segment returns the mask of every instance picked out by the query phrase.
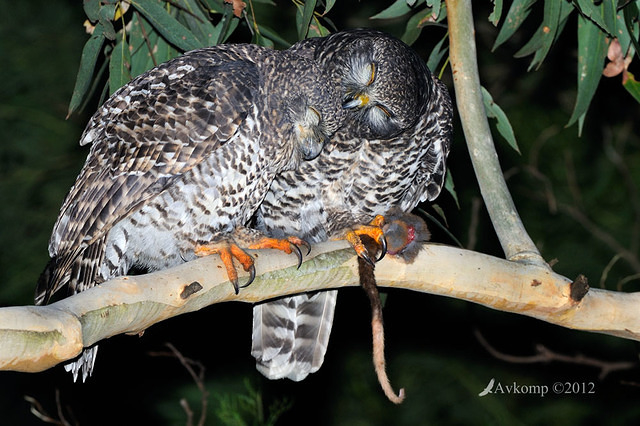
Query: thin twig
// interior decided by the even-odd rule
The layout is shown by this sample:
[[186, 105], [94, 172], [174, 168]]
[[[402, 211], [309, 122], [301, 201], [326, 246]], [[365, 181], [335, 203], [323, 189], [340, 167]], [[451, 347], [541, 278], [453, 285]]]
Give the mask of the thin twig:
[[148, 51], [154, 65], [155, 66], [159, 65], [154, 55], [153, 48], [151, 44], [146, 31], [144, 27], [143, 22], [140, 17], [139, 13], [136, 11], [135, 13], [140, 26], [141, 32], [146, 45], [147, 45]]
[[629, 370], [638, 367], [638, 362], [621, 361], [617, 362], [610, 362], [597, 359], [578, 354], [574, 356], [569, 356], [557, 353], [540, 344], [536, 344], [536, 354], [529, 356], [516, 356], [502, 353], [490, 345], [481, 333], [477, 329], [473, 332], [479, 342], [490, 354], [496, 358], [510, 363], [521, 364], [560, 362], [571, 364], [588, 366], [600, 369], [599, 379], [602, 380], [609, 374], [615, 371]]
[[609, 233], [598, 226], [586, 216], [587, 215], [577, 208], [563, 203], [558, 203], [559, 210], [572, 218], [586, 229], [591, 235], [605, 244], [614, 252], [620, 254], [636, 272], [640, 273], [640, 260], [636, 255], [621, 244]]
[[[198, 423], [199, 426], [203, 426], [205, 424], [209, 393], [204, 384], [204, 378], [205, 366], [200, 362], [187, 358], [170, 343], [164, 343], [170, 349], [171, 353], [163, 352], [149, 352], [149, 355], [154, 356], [165, 356], [177, 358], [191, 376], [201, 393], [201, 414]], [[180, 403], [188, 417], [188, 425], [193, 424], [193, 412], [189, 406], [187, 401], [183, 398]], [[199, 371], [197, 374], [192, 366], [198, 366]]]

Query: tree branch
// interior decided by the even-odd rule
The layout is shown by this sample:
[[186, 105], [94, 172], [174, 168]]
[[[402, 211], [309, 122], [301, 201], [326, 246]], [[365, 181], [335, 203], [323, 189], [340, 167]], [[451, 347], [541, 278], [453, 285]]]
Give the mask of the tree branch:
[[518, 214], [504, 179], [495, 148], [483, 103], [477, 60], [471, 0], [446, 0], [447, 16], [449, 26], [450, 54], [457, 105], [470, 155], [482, 196], [506, 257], [510, 260], [520, 260], [541, 265], [545, 263], [538, 250], [526, 231]]
[[[273, 250], [254, 251], [257, 275], [255, 282], [235, 295], [222, 264], [217, 256], [202, 258], [167, 270], [145, 275], [118, 278], [50, 305], [0, 308], [0, 370], [35, 372], [44, 370], [78, 355], [82, 349], [109, 337], [123, 333], [136, 334], [162, 320], [225, 301], [257, 302], [276, 297], [309, 291], [359, 285], [357, 258], [348, 244], [342, 240], [317, 244], [298, 270], [295, 257]], [[405, 289], [457, 298], [481, 304], [498, 310], [523, 314], [569, 328], [603, 333], [640, 341], [640, 316], [636, 315], [640, 302], [640, 293], [620, 293], [588, 288], [582, 280], [572, 281], [551, 271], [545, 266], [516, 263], [470, 251], [440, 245], [426, 244], [412, 264], [406, 264], [397, 258], [388, 256], [376, 265], [376, 279], [379, 286]]]

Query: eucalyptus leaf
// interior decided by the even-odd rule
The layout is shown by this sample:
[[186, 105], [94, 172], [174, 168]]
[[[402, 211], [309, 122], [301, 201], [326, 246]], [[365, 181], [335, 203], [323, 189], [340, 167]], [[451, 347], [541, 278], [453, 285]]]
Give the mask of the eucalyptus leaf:
[[191, 32], [189, 31], [172, 16], [155, 0], [131, 0], [131, 5], [142, 14], [158, 31], [170, 43], [174, 45], [178, 48], [185, 51], [195, 49], [203, 46]]
[[112, 51], [109, 63], [109, 92], [111, 94], [131, 80], [130, 68], [131, 59], [129, 50], [129, 46], [125, 39], [121, 39], [116, 45]]
[[[580, 117], [585, 115], [597, 88], [602, 74], [603, 66], [607, 53], [608, 47], [608, 43], [606, 35], [601, 29], [590, 20], [582, 16], [578, 17], [578, 90], [576, 102], [573, 112], [567, 126], [574, 124]], [[579, 135], [582, 130], [582, 125], [579, 124]]]
[[258, 23], [259, 32], [265, 37], [284, 47], [290, 47], [292, 43], [288, 41], [283, 38], [277, 33], [269, 27], [259, 24]]
[[570, 3], [563, 1], [545, 1], [543, 22], [528, 43], [513, 56], [517, 57], [521, 57], [529, 55], [533, 53], [534, 57], [528, 69], [537, 68], [541, 65], [553, 44], [564, 28], [568, 18], [575, 9]]
[[435, 69], [436, 70], [442, 59], [448, 50], [448, 46], [445, 46], [445, 42], [448, 41], [448, 34], [445, 34], [443, 38], [436, 44], [431, 52], [427, 61], [427, 66], [433, 73]]
[[105, 39], [102, 26], [99, 22], [94, 29], [93, 33], [83, 48], [78, 73], [69, 106], [67, 117], [69, 117], [79, 106], [82, 102], [88, 88], [89, 88], [98, 57]]
[[302, 40], [307, 37], [308, 31], [309, 33], [309, 28], [317, 2], [317, 0], [306, 0], [303, 7], [302, 12], [301, 18], [298, 22], [298, 28], [297, 26], [298, 34], [298, 39]]
[[605, 0], [596, 5], [593, 0], [574, 0], [582, 16], [586, 17], [592, 21], [611, 37], [615, 34], [616, 0]]
[[622, 84], [625, 88], [634, 98], [640, 104], [640, 82], [636, 81], [633, 74], [627, 71], [627, 80]]
[[105, 37], [110, 40], [114, 40], [116, 36], [116, 32], [114, 28], [112, 23], [115, 13], [117, 5], [115, 4], [106, 4], [101, 7], [99, 11], [99, 21], [103, 27], [103, 32]]
[[131, 76], [135, 77], [150, 69], [160, 63], [156, 59], [153, 51], [159, 37], [158, 33], [155, 31], [149, 22], [137, 13], [134, 13], [131, 22], [129, 36], [129, 42], [131, 50]]
[[417, 40], [421, 33], [423, 28], [426, 24], [423, 22], [432, 12], [430, 8], [427, 8], [413, 15], [408, 21], [406, 26], [405, 31], [401, 38], [402, 41], [409, 45], [411, 45]]
[[273, 41], [269, 39], [264, 36], [259, 32], [255, 32], [253, 37], [252, 39], [252, 43], [257, 44], [257, 45], [271, 48], [275, 47]]
[[493, 0], [494, 6], [494, 8], [492, 12], [489, 17], [489, 21], [495, 26], [497, 26], [497, 25], [500, 20], [502, 13], [503, 4], [502, 0]]
[[88, 18], [91, 22], [96, 22], [99, 18], [99, 13], [101, 4], [101, 0], [83, 0], [83, 8]]
[[628, 35], [631, 42], [635, 46], [636, 54], [640, 54], [640, 44], [639, 40], [640, 34], [638, 20], [640, 17], [640, 0], [635, 3], [629, 3], [623, 10], [624, 20]]
[[512, 36], [525, 20], [531, 11], [531, 7], [537, 0], [514, 0], [506, 16], [492, 49], [493, 51]]
[[441, 16], [442, 6], [442, 0], [428, 0], [426, 1], [427, 7], [431, 8], [432, 12], [432, 13], [435, 17], [436, 21], [439, 22], [443, 17]]
[[482, 95], [487, 117], [497, 119], [496, 128], [502, 136], [514, 150], [520, 154], [521, 153], [517, 144], [514, 132], [508, 118], [504, 112], [494, 100], [485, 87], [481, 87]]
[[181, 0], [184, 2], [186, 11], [182, 15], [189, 29], [196, 37], [202, 45], [214, 45], [219, 37], [219, 28], [215, 27], [204, 13], [196, 0]]
[[[390, 19], [399, 17], [404, 15], [414, 10], [407, 4], [406, 0], [396, 0], [394, 3], [382, 11], [370, 17], [369, 19]], [[419, 0], [414, 7], [418, 5], [425, 0]]]
[[445, 189], [451, 194], [455, 201], [458, 208], [459, 209], [460, 209], [460, 205], [456, 190], [455, 189], [454, 181], [453, 181], [451, 169], [449, 168], [446, 173], [445, 180]]
[[325, 8], [323, 14], [324, 15], [325, 15], [332, 9], [335, 4], [336, 0], [327, 0], [325, 4]]
[[309, 30], [308, 37], [323, 37], [328, 35], [331, 33], [327, 28], [322, 25], [318, 19], [314, 18], [312, 21], [311, 25], [309, 26]]

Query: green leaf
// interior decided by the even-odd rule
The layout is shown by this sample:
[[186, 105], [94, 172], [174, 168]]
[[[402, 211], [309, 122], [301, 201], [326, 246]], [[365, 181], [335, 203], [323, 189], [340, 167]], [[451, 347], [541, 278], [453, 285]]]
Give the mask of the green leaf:
[[[301, 18], [297, 21], [298, 39], [303, 40], [307, 35], [309, 31], [309, 28], [317, 2], [317, 0], [305, 0], [303, 8], [301, 14]], [[300, 8], [298, 8], [298, 12], [300, 12]]]
[[452, 176], [452, 172], [449, 168], [446, 173], [445, 180], [445, 188], [453, 197], [458, 207], [460, 210], [460, 206], [459, 201]]
[[159, 37], [157, 33], [153, 28], [149, 22], [137, 13], [134, 13], [131, 20], [129, 34], [129, 42], [131, 49], [131, 76], [136, 77], [159, 63], [155, 58], [153, 51]]
[[420, 35], [422, 30], [427, 24], [431, 24], [433, 22], [429, 21], [425, 22], [425, 18], [431, 15], [432, 11], [429, 7], [425, 9], [416, 13], [408, 20], [405, 31], [401, 38], [402, 41], [409, 45], [411, 45], [417, 40]]
[[323, 15], [325, 15], [332, 9], [335, 4], [336, 0], [327, 0], [325, 5], [325, 9], [323, 13]]
[[434, 15], [436, 22], [440, 22], [440, 20], [444, 18], [441, 14], [442, 8], [442, 1], [440, 0], [427, 0], [426, 3], [428, 7], [432, 9], [432, 14]]
[[265, 37], [284, 47], [290, 47], [291, 43], [283, 38], [269, 27], [259, 24], [258, 23], [259, 32]]
[[529, 15], [531, 7], [537, 0], [514, 0], [509, 10], [492, 49], [493, 51], [511, 37]]
[[[518, 57], [528, 55], [535, 52], [533, 59], [528, 69], [539, 68], [554, 42], [560, 34], [565, 25], [570, 14], [575, 10], [570, 3], [563, 1], [546, 0], [544, 4], [544, 17], [540, 26], [532, 38], [530, 42], [517, 52], [514, 56]], [[529, 47], [534, 49], [530, 52], [527, 48], [529, 43], [533, 43]]]
[[103, 27], [103, 32], [105, 37], [110, 40], [115, 40], [116, 32], [114, 28], [112, 23], [115, 13], [117, 5], [115, 4], [106, 4], [101, 7], [99, 11], [99, 23], [101, 23]]
[[322, 25], [318, 19], [314, 17], [310, 26], [309, 27], [308, 37], [323, 37], [328, 35], [331, 33], [327, 28]]
[[259, 32], [255, 32], [253, 37], [252, 38], [252, 43], [261, 46], [272, 48], [274, 47], [274, 45], [273, 41], [265, 37], [260, 33]]
[[543, 22], [529, 42], [513, 56], [520, 57], [535, 53], [532, 61], [528, 69], [530, 70], [535, 67], [536, 69], [541, 65], [554, 42], [561, 33], [566, 23], [569, 16], [575, 9], [570, 3], [563, 1], [546, 0], [545, 2]]
[[[640, 44], [638, 40], [640, 35], [638, 20], [640, 16], [640, 0], [637, 0], [637, 4], [629, 3], [623, 10], [624, 19], [625, 25], [626, 31], [627, 29], [626, 35], [634, 46], [636, 51], [636, 54], [640, 54]], [[619, 40], [623, 49], [623, 52], [626, 52], [626, 43], [624, 44]]]
[[180, 55], [180, 52], [178, 51], [162, 37], [158, 37], [155, 45], [155, 49], [154, 56], [158, 64], [165, 62], [171, 59]]
[[514, 150], [520, 154], [520, 151], [511, 125], [505, 113], [495, 102], [486, 88], [482, 87], [482, 95], [487, 117], [497, 119], [496, 128], [502, 136]]
[[445, 34], [443, 38], [436, 44], [431, 52], [427, 61], [427, 67], [434, 72], [437, 68], [445, 54], [446, 54], [448, 50], [448, 46], [443, 47], [445, 42], [448, 41], [448, 34]]
[[93, 22], [97, 21], [99, 18], [100, 4], [100, 0], [83, 0], [83, 6], [85, 13], [90, 21]]
[[203, 12], [201, 8], [195, 0], [183, 0], [186, 8], [186, 12], [182, 14], [187, 26], [202, 45], [214, 45], [218, 38], [220, 29], [214, 26], [208, 18]]
[[[377, 14], [373, 15], [368, 19], [390, 19], [399, 17], [404, 15], [414, 10], [408, 5], [406, 0], [396, 0], [392, 5]], [[424, 2], [424, 0], [419, 0], [413, 7], [417, 6]]]
[[172, 16], [156, 0], [131, 0], [132, 6], [141, 13], [168, 42], [174, 45], [178, 48], [185, 51], [195, 49], [203, 46], [190, 31], [189, 31]]
[[581, 15], [591, 20], [612, 38], [615, 33], [616, 25], [615, 21], [616, 17], [616, 0], [604, 0], [598, 5], [595, 4], [593, 0], [574, 0], [579, 10]]
[[100, 51], [105, 39], [102, 26], [99, 22], [95, 28], [93, 34], [85, 44], [82, 53], [78, 73], [69, 106], [67, 118], [79, 107], [90, 85], [91, 80]]
[[627, 80], [622, 84], [625, 88], [634, 98], [640, 104], [640, 82], [636, 81], [633, 74], [627, 71]]
[[[585, 115], [601, 78], [605, 58], [607, 54], [608, 44], [606, 34], [597, 26], [591, 21], [579, 15], [578, 22], [578, 92], [575, 106], [567, 127], [575, 123], [581, 116]], [[578, 132], [581, 135], [582, 127], [580, 124]]]
[[130, 68], [131, 60], [129, 49], [129, 45], [123, 37], [118, 43], [113, 50], [111, 54], [109, 66], [109, 89], [111, 94], [131, 80]]
[[492, 12], [489, 17], [489, 21], [496, 27], [501, 18], [503, 5], [502, 0], [492, 0], [494, 4], [494, 8]]

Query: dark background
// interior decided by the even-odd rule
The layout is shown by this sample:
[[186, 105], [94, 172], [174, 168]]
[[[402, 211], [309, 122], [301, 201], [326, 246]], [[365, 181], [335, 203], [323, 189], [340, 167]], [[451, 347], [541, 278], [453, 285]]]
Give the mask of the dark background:
[[[259, 404], [266, 418], [284, 404], [280, 424], [412, 425], [417, 424], [622, 424], [640, 420], [638, 350], [636, 342], [601, 335], [564, 329], [522, 316], [500, 312], [457, 300], [399, 290], [387, 291], [385, 314], [388, 371], [394, 388], [405, 387], [408, 400], [397, 408], [385, 399], [377, 383], [370, 358], [370, 309], [362, 290], [354, 288], [341, 291], [327, 357], [321, 370], [300, 383], [266, 380], [255, 370], [250, 352], [251, 305], [235, 303], [218, 305], [153, 326], [141, 337], [119, 336], [102, 343], [94, 375], [86, 384], [75, 384], [61, 366], [36, 374], [0, 372], [0, 424], [39, 424], [24, 396], [34, 397], [53, 418], [59, 405], [68, 421], [84, 424], [186, 424], [186, 416], [178, 401], [185, 397], [198, 418], [200, 411], [200, 393], [185, 368], [173, 357], [151, 356], [152, 352], [166, 352], [169, 341], [185, 356], [198, 361], [206, 368], [204, 383], [209, 394], [207, 424], [234, 424], [234, 415], [247, 419], [247, 424], [259, 424]], [[640, 182], [639, 106], [620, 86], [620, 78], [603, 79], [588, 113], [582, 137], [578, 138], [576, 126], [565, 128], [575, 100], [576, 68], [575, 16], [539, 71], [526, 72], [530, 59], [513, 59], [513, 53], [525, 43], [539, 22], [535, 17], [509, 42], [493, 53], [489, 52], [498, 31], [487, 20], [490, 5], [476, 2], [476, 28], [482, 82], [511, 119], [522, 154], [518, 155], [495, 133], [503, 169], [526, 227], [547, 260], [556, 259], [555, 271], [571, 278], [584, 273], [592, 286], [637, 291], [639, 281], [625, 278], [638, 273], [623, 260], [617, 260], [603, 281], [603, 272], [617, 252], [593, 235], [593, 225], [638, 256], [636, 231], [640, 225], [637, 187]], [[85, 111], [65, 119], [83, 44], [87, 37], [81, 24], [85, 19], [80, 3], [69, 1], [0, 2], [0, 146], [0, 307], [31, 304], [36, 281], [47, 260], [47, 242], [59, 208], [87, 155], [87, 148], [78, 146], [79, 136], [99, 101], [90, 102]], [[450, 162], [460, 206], [446, 193], [436, 201], [446, 214], [449, 229], [466, 247], [497, 256], [503, 256], [484, 208], [475, 209], [480, 196], [458, 122]], [[605, 362], [626, 361], [632, 367], [600, 377], [601, 369], [572, 363], [509, 364], [490, 355], [475, 335], [479, 331], [494, 348], [508, 355], [533, 356], [538, 344], [570, 357], [580, 354]], [[357, 2], [340, 1], [330, 15], [339, 29], [373, 25], [400, 37], [404, 21], [383, 22], [366, 19], [386, 6], [384, 1]], [[531, 395], [511, 394], [478, 395], [492, 378], [504, 385], [551, 385], [555, 382], [593, 383], [594, 394]], [[273, 26], [294, 43], [293, 5], [286, 1], [272, 8]], [[435, 27], [426, 29], [413, 47], [425, 58], [447, 29]], [[570, 205], [590, 219], [587, 228], [561, 208]], [[452, 245], [454, 241], [433, 226], [435, 241]], [[453, 93], [449, 67], [442, 78]], [[542, 194], [550, 189], [552, 202]]]

